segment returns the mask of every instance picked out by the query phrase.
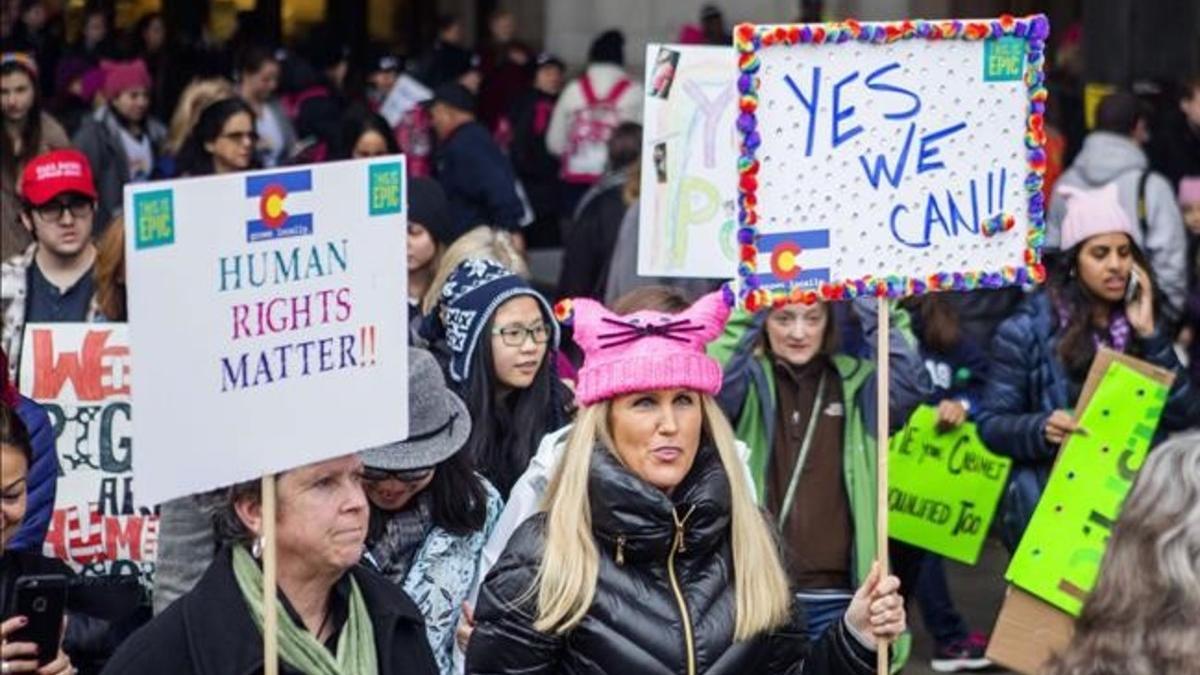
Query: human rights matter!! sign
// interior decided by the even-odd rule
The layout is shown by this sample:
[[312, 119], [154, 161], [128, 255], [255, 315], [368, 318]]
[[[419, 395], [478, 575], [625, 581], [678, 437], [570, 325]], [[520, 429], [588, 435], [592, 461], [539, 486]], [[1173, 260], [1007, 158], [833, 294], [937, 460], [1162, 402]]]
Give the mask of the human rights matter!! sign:
[[1039, 16], [972, 21], [847, 22], [796, 26], [738, 26], [734, 36], [739, 55], [739, 267], [744, 301], [752, 309], [788, 302], [843, 299], [863, 295], [897, 297], [941, 290], [967, 290], [1034, 283], [1045, 275], [1040, 262], [1044, 207], [1041, 191], [1045, 162], [1043, 120], [1046, 92], [1042, 70], [1048, 21]]
[[129, 186], [125, 195], [131, 348], [136, 364], [132, 388], [139, 406], [133, 432], [139, 448], [153, 449], [136, 454], [134, 484], [140, 499], [155, 503], [399, 440], [407, 435], [406, 230], [403, 157], [396, 156], [280, 170]]

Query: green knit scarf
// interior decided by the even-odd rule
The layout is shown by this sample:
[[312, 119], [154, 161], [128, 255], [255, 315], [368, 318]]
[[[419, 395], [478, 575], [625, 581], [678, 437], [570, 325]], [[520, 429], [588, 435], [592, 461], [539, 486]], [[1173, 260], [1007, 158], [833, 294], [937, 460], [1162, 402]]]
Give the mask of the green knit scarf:
[[[378, 669], [373, 627], [361, 592], [355, 580], [351, 577], [351, 591], [348, 616], [338, 641], [336, 656], [320, 643], [314, 635], [294, 622], [289, 614], [281, 608], [278, 614], [278, 636], [279, 652], [282, 660], [307, 675], [377, 675]], [[261, 635], [264, 619], [263, 574], [255, 559], [241, 546], [233, 546], [233, 569], [239, 588]]]

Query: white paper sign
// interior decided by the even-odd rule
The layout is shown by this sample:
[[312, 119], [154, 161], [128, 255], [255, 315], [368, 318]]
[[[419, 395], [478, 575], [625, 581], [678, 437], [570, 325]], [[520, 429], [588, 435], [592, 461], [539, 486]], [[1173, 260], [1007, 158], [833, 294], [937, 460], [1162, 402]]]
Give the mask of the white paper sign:
[[135, 456], [135, 487], [140, 499], [154, 503], [396, 441], [407, 436], [407, 393], [406, 230], [403, 156], [393, 156], [278, 170], [127, 186], [125, 203], [131, 349], [136, 363], [132, 389], [139, 405], [133, 433], [138, 447], [154, 449]]
[[[754, 273], [742, 275], [777, 301], [803, 290], [820, 291], [823, 298], [882, 293], [892, 297], [941, 290], [1023, 284], [1036, 277], [1043, 213], [1035, 156], [1042, 152], [1039, 136], [1030, 129], [1040, 132], [1042, 104], [1033, 100], [1041, 85], [1042, 41], [1033, 37], [1035, 19], [971, 22], [899, 22], [892, 24], [831, 24], [796, 27], [753, 26], [759, 37], [758, 49], [742, 49], [743, 91], [756, 103], [754, 113], [739, 116], [743, 147], [740, 187], [749, 207], [743, 211], [742, 256], [753, 256]], [[763, 40], [790, 33], [796, 39]], [[757, 173], [746, 170], [756, 160]]]
[[144, 583], [152, 584], [157, 551], [158, 517], [154, 508], [132, 490], [134, 449], [131, 436], [132, 404], [130, 396], [131, 361], [125, 324], [54, 323], [26, 325], [21, 359], [20, 380], [23, 394], [42, 405], [56, 434], [55, 444], [60, 471], [57, 481], [54, 510], [42, 553], [62, 560], [84, 576], [139, 576]]
[[648, 44], [647, 55], [639, 224], [638, 274], [642, 276], [716, 278], [733, 278], [736, 264], [737, 141], [734, 123], [737, 113], [737, 53], [729, 47]]

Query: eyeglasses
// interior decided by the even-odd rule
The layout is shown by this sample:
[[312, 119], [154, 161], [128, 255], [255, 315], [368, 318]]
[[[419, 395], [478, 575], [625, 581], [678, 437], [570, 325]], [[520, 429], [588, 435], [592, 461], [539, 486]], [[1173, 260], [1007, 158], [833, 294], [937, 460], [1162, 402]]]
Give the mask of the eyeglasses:
[[253, 131], [238, 131], [236, 132], [221, 133], [220, 138], [227, 139], [239, 144], [247, 142], [253, 143], [257, 143], [259, 136], [257, 132]]
[[93, 214], [95, 205], [92, 201], [85, 199], [68, 199], [53, 201], [37, 206], [32, 209], [43, 221], [53, 222], [61, 220], [63, 213], [69, 211], [74, 218], [85, 218]]
[[529, 337], [536, 344], [544, 344], [549, 340], [550, 328], [543, 323], [530, 327], [517, 324], [493, 328], [492, 335], [499, 335], [504, 344], [511, 347], [521, 347]]
[[406, 470], [388, 470], [364, 467], [363, 472], [363, 480], [370, 482], [379, 482], [387, 480], [395, 480], [400, 482], [412, 484], [423, 481], [432, 475], [435, 469], [434, 467], [428, 467]]

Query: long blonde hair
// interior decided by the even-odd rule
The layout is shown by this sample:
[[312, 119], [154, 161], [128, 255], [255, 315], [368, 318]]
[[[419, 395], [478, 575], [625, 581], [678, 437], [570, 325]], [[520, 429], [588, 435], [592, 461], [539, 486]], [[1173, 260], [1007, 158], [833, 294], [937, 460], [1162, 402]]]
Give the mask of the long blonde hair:
[[165, 149], [168, 155], [178, 155], [184, 143], [195, 126], [202, 111], [211, 103], [234, 95], [234, 89], [231, 81], [218, 77], [205, 79], [196, 79], [187, 85], [181, 94], [171, 119]]
[[[599, 554], [593, 534], [588, 489], [591, 456], [598, 441], [611, 451], [613, 445], [608, 425], [609, 403], [605, 402], [582, 408], [568, 437], [563, 458], [550, 483], [543, 504], [547, 514], [545, 545], [541, 565], [531, 593], [536, 591], [538, 612], [534, 628], [547, 633], [566, 633], [583, 619], [594, 600], [599, 568]], [[733, 430], [711, 396], [702, 395], [703, 421], [729, 479], [731, 498], [731, 519], [735, 606], [735, 640], [742, 641], [785, 624], [790, 616], [791, 594], [773, 534], [756, 506], [737, 454]]]
[[1183, 675], [1195, 672], [1200, 660], [1200, 432], [1192, 432], [1175, 437], [1151, 451], [1112, 531], [1095, 588], [1082, 608], [1071, 643], [1065, 651], [1052, 659], [1045, 672], [1052, 675]]
[[487, 259], [497, 262], [519, 276], [528, 279], [530, 274], [527, 264], [516, 248], [509, 232], [485, 225], [476, 227], [457, 239], [442, 253], [435, 273], [423, 299], [421, 310], [423, 314], [427, 314], [437, 306], [442, 290], [448, 278], [461, 263], [469, 259]]

